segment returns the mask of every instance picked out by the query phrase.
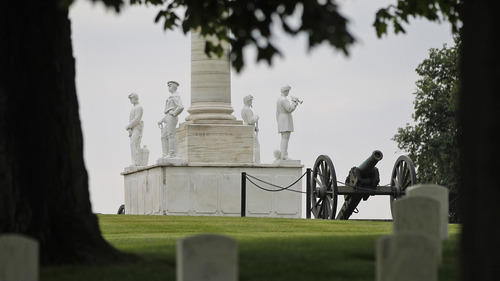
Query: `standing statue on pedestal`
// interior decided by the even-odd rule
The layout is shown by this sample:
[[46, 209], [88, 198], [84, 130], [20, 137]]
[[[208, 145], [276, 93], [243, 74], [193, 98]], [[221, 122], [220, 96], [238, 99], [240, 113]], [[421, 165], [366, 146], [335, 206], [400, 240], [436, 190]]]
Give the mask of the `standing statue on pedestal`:
[[184, 108], [182, 104], [181, 99], [177, 91], [179, 83], [174, 81], [167, 81], [168, 89], [171, 94], [166, 101], [165, 109], [164, 112], [165, 116], [157, 123], [161, 130], [161, 137], [162, 145], [163, 159], [167, 158], [179, 158], [177, 148], [177, 141], [175, 133], [176, 128], [178, 121], [178, 115], [182, 112]]
[[126, 126], [126, 130], [129, 132], [132, 162], [132, 166], [143, 166], [148, 165], [143, 163], [142, 158], [141, 149], [140, 147], [142, 138], [143, 126], [142, 116], [143, 114], [143, 109], [139, 102], [139, 96], [135, 93], [131, 93], [128, 97], [133, 105], [133, 107], [130, 112], [129, 124]]
[[291, 102], [287, 98], [291, 87], [287, 85], [281, 88], [281, 95], [277, 101], [276, 115], [278, 126], [278, 131], [281, 135], [280, 152], [280, 160], [291, 160], [288, 156], [288, 143], [292, 132], [294, 131], [293, 120], [291, 113], [295, 110], [299, 103], [303, 103], [296, 98], [292, 97]]
[[252, 95], [248, 95], [243, 98], [244, 106], [241, 111], [241, 114], [244, 124], [254, 126], [254, 131], [253, 152], [254, 150], [253, 162], [258, 163], [260, 163], [260, 145], [258, 139], [258, 130], [259, 132], [258, 124], [259, 116], [253, 114], [252, 107], [253, 96]]

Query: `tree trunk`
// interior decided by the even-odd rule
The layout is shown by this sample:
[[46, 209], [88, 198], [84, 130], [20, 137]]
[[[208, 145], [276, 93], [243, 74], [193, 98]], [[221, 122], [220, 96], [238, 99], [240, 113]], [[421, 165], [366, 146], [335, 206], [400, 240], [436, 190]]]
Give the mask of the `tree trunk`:
[[461, 262], [460, 267], [462, 280], [498, 280], [500, 273], [500, 263], [498, 257], [500, 253], [500, 225], [498, 221], [499, 216], [500, 184], [499, 178], [500, 166], [499, 134], [500, 130], [500, 91], [500, 38], [498, 33], [500, 26], [496, 1], [480, 0], [466, 0], [463, 12], [463, 49], [461, 65], [461, 75], [462, 91], [460, 97], [459, 122], [462, 132], [459, 142], [460, 154], [460, 170], [462, 177], [460, 202], [461, 214], [463, 221], [461, 240]]
[[0, 10], [0, 213], [0, 233], [21, 233], [35, 238], [40, 242], [41, 264], [74, 263], [90, 263], [116, 259], [121, 255], [102, 238], [96, 216], [92, 213], [88, 189], [88, 178], [83, 159], [83, 144], [75, 85], [75, 63], [72, 53], [70, 24], [67, 7], [63, 7], [59, 0], [21, 1], [4, 1]]

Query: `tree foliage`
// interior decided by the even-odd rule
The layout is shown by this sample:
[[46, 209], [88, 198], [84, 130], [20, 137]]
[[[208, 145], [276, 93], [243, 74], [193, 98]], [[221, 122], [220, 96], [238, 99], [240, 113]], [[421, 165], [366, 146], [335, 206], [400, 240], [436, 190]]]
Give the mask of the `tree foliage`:
[[409, 24], [409, 19], [412, 17], [422, 17], [428, 20], [440, 22], [445, 21], [449, 22], [452, 26], [452, 30], [454, 33], [458, 33], [459, 26], [461, 25], [460, 15], [462, 7], [462, 0], [398, 0], [396, 5], [390, 5], [386, 8], [381, 8], [376, 14], [376, 18], [373, 25], [376, 29], [378, 38], [387, 33], [388, 26], [392, 24], [395, 33], [405, 33], [404, 24]]
[[458, 168], [458, 131], [456, 123], [457, 96], [459, 90], [458, 67], [459, 54], [458, 49], [459, 42], [457, 38], [455, 46], [449, 48], [445, 45], [440, 49], [430, 49], [428, 58], [419, 65], [416, 70], [420, 78], [416, 83], [414, 106], [415, 111], [413, 115], [414, 125], [406, 124], [406, 128], [399, 128], [393, 139], [398, 143], [399, 148], [409, 153], [410, 158], [414, 160], [418, 171], [417, 175], [419, 182], [440, 184], [449, 188], [452, 202], [450, 210], [450, 220], [456, 222], [458, 218], [454, 199], [457, 195], [457, 186], [459, 181]]
[[[240, 0], [215, 0], [211, 1], [189, 0], [130, 0], [130, 4], [149, 4], [162, 6], [155, 19], [156, 22], [163, 22], [164, 29], [182, 28], [183, 32], [187, 33], [193, 29], [198, 30], [204, 36], [217, 38], [218, 42], [207, 42], [205, 52], [210, 55], [222, 55], [222, 40], [231, 43], [230, 58], [231, 62], [236, 71], [240, 72], [245, 64], [243, 50], [248, 46], [255, 48], [257, 52], [257, 62], [262, 61], [272, 64], [272, 58], [281, 55], [279, 48], [274, 41], [275, 28], [280, 28], [288, 35], [306, 34], [308, 39], [308, 45], [310, 49], [324, 42], [347, 55], [349, 46], [353, 44], [355, 39], [347, 29], [348, 20], [340, 13], [335, 0], [318, 1], [314, 0], [289, 0], [285, 1], [271, 0], [256, 0], [252, 1]], [[101, 0], [106, 4], [114, 7], [118, 12], [123, 2], [122, 0]], [[298, 15], [301, 21], [295, 21]]]
[[[231, 43], [230, 58], [231, 62], [236, 71], [241, 71], [245, 63], [243, 54], [243, 50], [248, 46], [256, 48], [257, 54], [257, 62], [264, 61], [271, 65], [273, 57], [282, 55], [278, 46], [273, 41], [274, 28], [280, 27], [283, 32], [290, 35], [295, 35], [302, 33], [307, 35], [309, 49], [325, 42], [334, 48], [348, 55], [349, 46], [355, 43], [355, 39], [347, 27], [348, 21], [339, 11], [339, 7], [336, 0], [256, 0], [252, 1], [240, 0], [214, 0], [210, 1], [188, 0], [129, 0], [131, 4], [149, 4], [163, 7], [156, 16], [155, 21], [162, 22], [165, 30], [181, 27], [184, 33], [188, 33], [191, 29], [199, 29], [203, 36], [217, 38], [219, 42], [224, 41]], [[410, 17], [420, 17], [439, 22], [446, 21], [451, 23], [453, 32], [456, 33], [461, 24], [460, 15], [463, 0], [397, 0], [396, 4], [380, 9], [375, 16], [374, 26], [379, 37], [388, 33], [388, 25], [393, 25], [395, 33], [405, 33], [404, 24], [409, 24]], [[222, 55], [222, 43], [207, 42], [205, 52], [209, 55]], [[100, 1], [118, 11], [126, 0], [91, 0], [95, 2]], [[295, 20], [298, 15], [299, 20]]]

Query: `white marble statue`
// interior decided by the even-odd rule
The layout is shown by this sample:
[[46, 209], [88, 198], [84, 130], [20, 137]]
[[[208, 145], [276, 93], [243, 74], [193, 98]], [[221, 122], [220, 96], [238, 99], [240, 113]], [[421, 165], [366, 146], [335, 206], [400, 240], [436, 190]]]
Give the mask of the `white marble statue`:
[[279, 164], [279, 163], [281, 160], [281, 153], [279, 149], [277, 149], [273, 151], [273, 156], [274, 154], [275, 159], [273, 163], [275, 164]]
[[291, 114], [297, 107], [300, 102], [297, 98], [287, 99], [291, 87], [288, 85], [281, 87], [281, 96], [277, 99], [276, 115], [278, 127], [278, 131], [281, 135], [280, 152], [280, 160], [291, 160], [288, 156], [288, 144], [291, 134], [294, 130], [292, 114]]
[[167, 98], [164, 113], [164, 117], [157, 123], [161, 130], [161, 135], [163, 158], [179, 158], [178, 154], [177, 143], [175, 132], [178, 121], [178, 115], [182, 112], [184, 108], [180, 97], [177, 90], [179, 83], [174, 81], [167, 82], [169, 92], [172, 94]]
[[143, 109], [139, 102], [139, 96], [135, 93], [131, 93], [128, 97], [133, 105], [133, 107], [130, 112], [129, 124], [126, 126], [126, 130], [129, 132], [131, 152], [132, 162], [132, 166], [143, 166], [141, 151], [141, 144], [143, 128], [143, 120], [142, 122]]
[[245, 125], [249, 125], [254, 126], [254, 131], [253, 152], [254, 150], [253, 162], [258, 163], [260, 163], [260, 145], [258, 139], [258, 134], [259, 130], [258, 125], [259, 116], [253, 114], [252, 107], [253, 96], [252, 95], [248, 95], [243, 98], [244, 105], [241, 111], [241, 116]]

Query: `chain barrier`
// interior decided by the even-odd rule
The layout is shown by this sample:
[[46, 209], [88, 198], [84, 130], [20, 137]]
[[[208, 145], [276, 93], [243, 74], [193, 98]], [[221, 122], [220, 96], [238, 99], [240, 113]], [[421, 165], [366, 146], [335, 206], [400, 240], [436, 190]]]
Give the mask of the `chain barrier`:
[[[242, 180], [247, 180], [259, 189], [270, 192], [280, 192], [285, 190], [287, 191], [294, 192], [302, 194], [307, 194], [307, 192], [297, 190], [289, 189], [293, 186], [298, 182], [305, 176], [307, 175], [307, 171], [301, 175], [298, 179], [291, 184], [285, 187], [280, 186], [263, 180], [251, 175], [246, 173], [242, 173]], [[241, 216], [244, 217], [245, 215], [245, 196], [242, 195], [242, 210]], [[259, 185], [254, 181], [258, 181], [264, 184], [277, 188], [278, 189], [270, 189]], [[354, 190], [369, 191], [373, 191], [373, 189], [360, 187], [354, 187], [353, 186]], [[314, 174], [327, 179], [331, 179], [331, 177], [323, 175], [315, 171]], [[456, 196], [456, 197], [449, 201], [449, 205], [460, 197], [461, 193]], [[345, 183], [340, 181], [336, 180], [336, 183], [346, 185]], [[353, 213], [357, 213], [360, 211], [356, 207]], [[247, 188], [242, 185], [242, 192]], [[388, 187], [392, 184], [387, 184], [382, 186]], [[306, 190], [310, 187], [306, 186]], [[449, 189], [450, 187], [444, 186]]]
[[[290, 188], [302, 179], [307, 173], [308, 172], [306, 172], [294, 182], [286, 187], [282, 187], [275, 184], [270, 183], [258, 178], [253, 176], [249, 174], [246, 174], [246, 178], [247, 180], [258, 188], [269, 192], [279, 192], [285, 190], [292, 192], [300, 193], [302, 194], [306, 194], [306, 192], [290, 189]], [[252, 179], [271, 186], [278, 188], [279, 189], [271, 189], [265, 188], [252, 181]]]
[[[298, 179], [291, 184], [285, 187], [282, 187], [275, 184], [270, 183], [258, 178], [248, 174], [246, 172], [242, 172], [241, 176], [241, 217], [246, 217], [246, 182], [248, 181], [258, 188], [270, 192], [277, 192], [285, 190], [302, 194], [306, 194], [307, 199], [306, 204], [310, 207], [310, 198], [309, 189], [306, 188], [306, 193], [299, 190], [294, 190], [290, 188], [300, 181], [303, 177], [307, 175], [307, 182], [306, 186], [309, 186], [310, 174], [310, 169], [308, 168], [305, 173], [301, 175]], [[256, 183], [255, 180], [274, 187], [278, 189], [273, 189], [265, 188]], [[306, 217], [310, 219], [310, 213], [306, 213]]]

